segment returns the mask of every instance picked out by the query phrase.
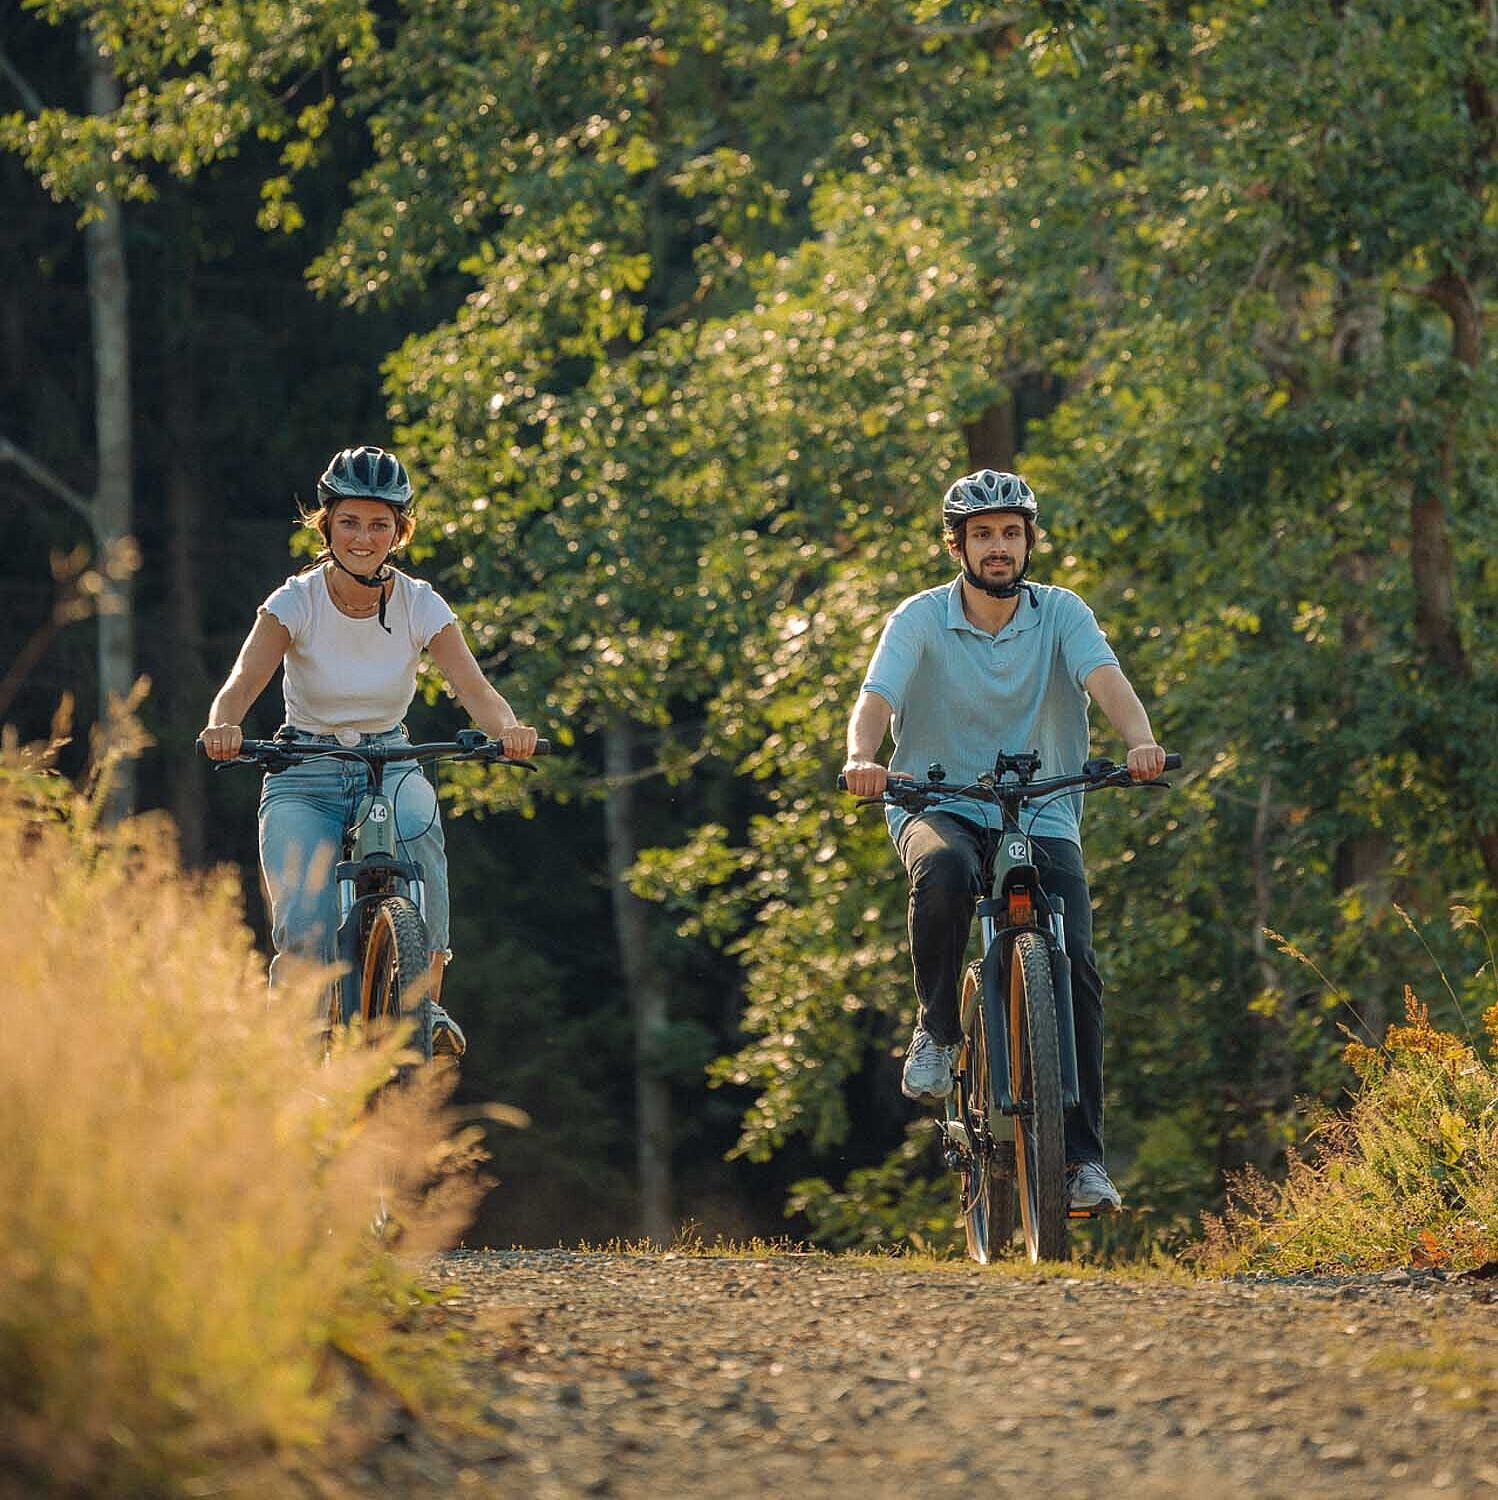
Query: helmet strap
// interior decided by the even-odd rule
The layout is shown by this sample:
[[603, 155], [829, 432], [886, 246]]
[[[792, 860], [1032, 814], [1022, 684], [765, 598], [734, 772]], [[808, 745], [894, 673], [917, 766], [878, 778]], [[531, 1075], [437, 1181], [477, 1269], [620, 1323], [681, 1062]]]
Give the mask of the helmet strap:
[[377, 619], [380, 626], [388, 635], [392, 632], [386, 622], [387, 593], [384, 585], [393, 578], [393, 571], [384, 562], [376, 573], [367, 575], [358, 574], [341, 562], [329, 548], [317, 560], [330, 560], [342, 571], [363, 586], [379, 589], [379, 598]]
[[962, 574], [966, 581], [979, 591], [990, 597], [1002, 599], [1013, 598], [1023, 593], [1028, 594], [1033, 608], [1039, 608], [1039, 599], [1034, 586], [1025, 580], [1024, 575], [1028, 568], [1028, 558], [1015, 579], [1003, 584], [989, 583], [973, 572], [964, 557], [962, 564]]

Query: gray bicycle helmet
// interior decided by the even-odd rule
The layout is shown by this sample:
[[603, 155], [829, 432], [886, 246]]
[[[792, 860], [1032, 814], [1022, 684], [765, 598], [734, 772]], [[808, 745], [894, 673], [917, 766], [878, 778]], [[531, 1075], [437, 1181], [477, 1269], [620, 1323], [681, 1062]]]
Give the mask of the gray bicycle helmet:
[[1019, 513], [1032, 523], [1038, 519], [1038, 505], [1032, 489], [1020, 476], [1011, 473], [984, 468], [956, 480], [945, 493], [942, 504], [942, 520], [948, 527], [977, 514], [998, 511]]
[[317, 484], [317, 496], [320, 503], [347, 498], [362, 498], [383, 501], [399, 509], [406, 509], [412, 502], [412, 487], [404, 467], [394, 455], [377, 447], [362, 446], [342, 450], [329, 463]]

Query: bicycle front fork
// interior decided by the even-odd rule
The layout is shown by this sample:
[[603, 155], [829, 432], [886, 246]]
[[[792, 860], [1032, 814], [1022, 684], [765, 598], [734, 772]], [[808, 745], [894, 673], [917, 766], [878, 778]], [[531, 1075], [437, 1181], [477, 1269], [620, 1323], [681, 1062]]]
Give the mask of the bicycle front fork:
[[1057, 1016], [1063, 1109], [1075, 1109], [1079, 1104], [1080, 1094], [1071, 977], [1071, 963], [1065, 947], [1064, 902], [1060, 896], [1051, 897], [1051, 966]]
[[[1012, 963], [1012, 946], [1001, 941], [993, 916], [987, 911], [980, 914], [984, 955], [981, 967], [983, 998], [993, 1058], [998, 1109], [1005, 1114], [1016, 1114], [1019, 1109], [1012, 1094], [1009, 1020], [1006, 987], [1006, 955]], [[1061, 897], [1051, 897], [1051, 919], [1048, 945], [1056, 1015], [1063, 1109], [1076, 1109], [1080, 1099], [1070, 961], [1065, 949], [1064, 904]]]

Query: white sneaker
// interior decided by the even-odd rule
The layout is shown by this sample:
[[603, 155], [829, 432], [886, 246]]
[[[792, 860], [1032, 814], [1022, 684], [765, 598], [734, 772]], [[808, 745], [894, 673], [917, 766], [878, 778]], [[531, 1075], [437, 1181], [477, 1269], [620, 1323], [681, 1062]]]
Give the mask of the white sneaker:
[[447, 1056], [460, 1057], [466, 1052], [466, 1038], [457, 1022], [437, 1002], [431, 1002], [433, 1047], [434, 1056]]
[[959, 1044], [945, 1045], [937, 1043], [922, 1025], [916, 1024], [902, 1072], [901, 1088], [904, 1096], [917, 1101], [935, 1101], [945, 1098], [953, 1086], [952, 1066], [959, 1050]]
[[1070, 1209], [1097, 1212], [1118, 1212], [1121, 1208], [1121, 1196], [1101, 1164], [1093, 1162], [1083, 1162], [1068, 1170], [1067, 1179]]

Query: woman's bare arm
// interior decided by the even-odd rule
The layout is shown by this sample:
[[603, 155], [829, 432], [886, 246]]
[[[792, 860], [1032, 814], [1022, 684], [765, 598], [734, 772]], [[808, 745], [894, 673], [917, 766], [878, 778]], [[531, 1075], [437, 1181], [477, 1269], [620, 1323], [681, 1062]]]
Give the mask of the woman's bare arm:
[[215, 697], [200, 737], [210, 758], [217, 760], [231, 759], [238, 754], [243, 738], [241, 724], [244, 716], [263, 691], [280, 665], [291, 643], [290, 632], [275, 615], [262, 611], [247, 637], [231, 672]]
[[473, 655], [459, 624], [450, 623], [428, 642], [428, 653], [477, 727], [490, 737], [503, 743], [507, 755], [523, 758], [534, 752], [538, 735], [533, 727], [521, 724], [510, 705], [489, 682]]

